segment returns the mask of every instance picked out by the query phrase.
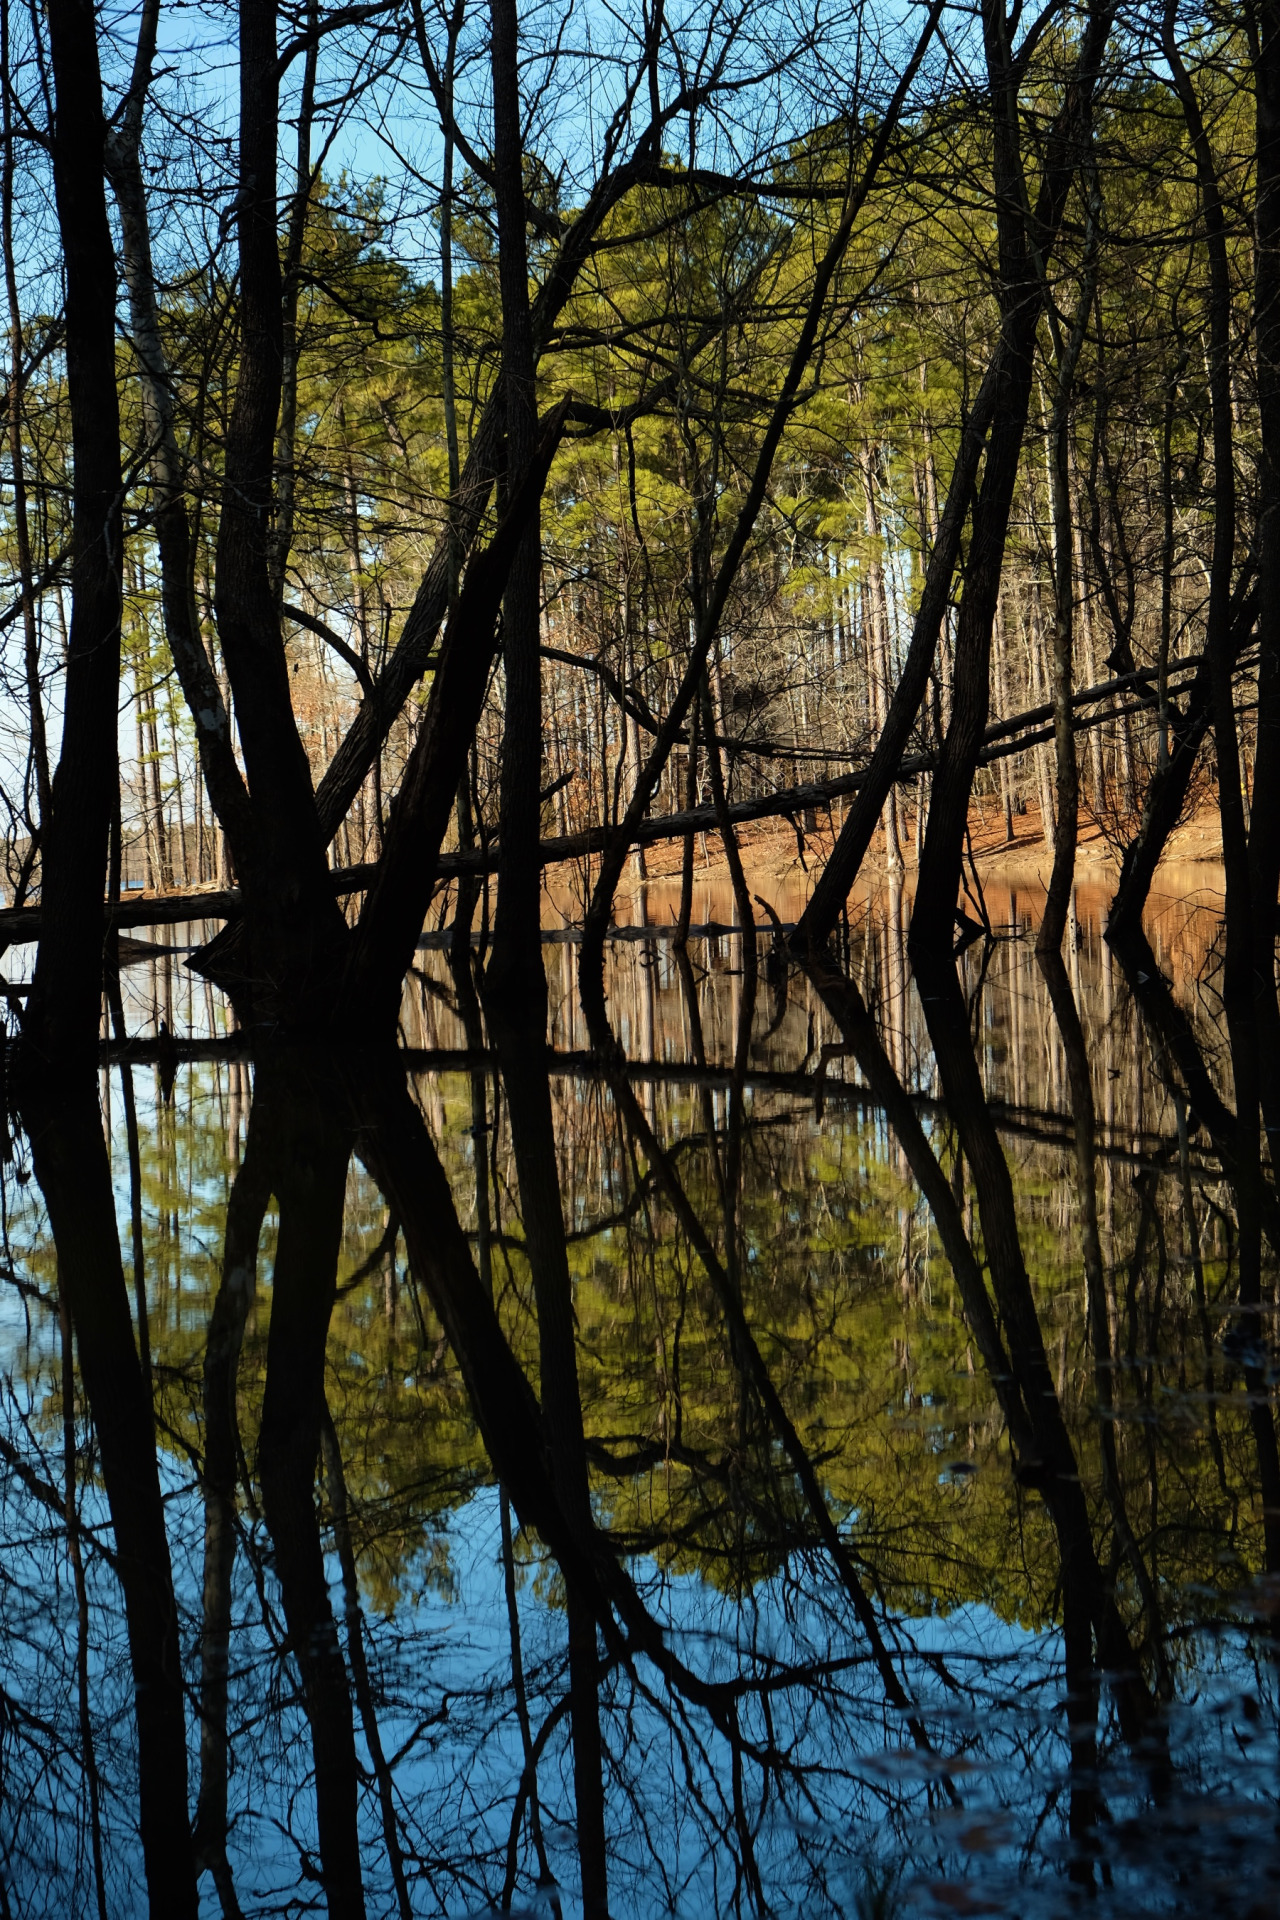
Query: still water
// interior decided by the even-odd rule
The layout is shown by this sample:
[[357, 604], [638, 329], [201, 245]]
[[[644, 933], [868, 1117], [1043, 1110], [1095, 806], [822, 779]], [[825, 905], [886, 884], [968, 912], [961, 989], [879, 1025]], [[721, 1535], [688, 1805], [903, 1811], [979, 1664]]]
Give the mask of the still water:
[[[529, 1261], [514, 1118], [530, 1111], [529, 1060], [499, 1059], [442, 941], [426, 940], [403, 1004], [404, 1079], [448, 1183], [422, 1203], [469, 1247], [468, 1285], [500, 1327], [509, 1372], [494, 1375], [424, 1240], [411, 1249], [371, 1130], [346, 1139], [337, 1274], [313, 1273], [311, 1341], [280, 1337], [280, 1196], [253, 1162], [272, 1104], [218, 997], [171, 956], [125, 944], [123, 1013], [132, 1048], [105, 1047], [100, 1086], [125, 1280], [149, 1397], [177, 1628], [202, 1913], [749, 1915], [1272, 1915], [1280, 1905], [1276, 1644], [1280, 1566], [1268, 1563], [1258, 1465], [1273, 1407], [1270, 1337], [1240, 1342], [1234, 1201], [1195, 1067], [1230, 1105], [1213, 894], [1156, 901], [1150, 966], [1126, 970], [1099, 938], [1100, 902], [1079, 895], [1061, 977], [1050, 983], [1033, 957], [1034, 897], [988, 890], [991, 933], [960, 956], [951, 988], [911, 978], [903, 938], [910, 900], [890, 889], [851, 911], [838, 979], [809, 976], [727, 929], [732, 902], [704, 892], [685, 957], [660, 923], [610, 943], [607, 1010], [621, 1055], [594, 1050], [577, 994], [574, 941], [548, 940], [549, 1104], [569, 1277], [560, 1347]], [[6, 1914], [128, 1916], [148, 1910], [127, 1565], [111, 1525], [95, 1420], [58, 1297], [56, 1248], [22, 1137], [3, 1171], [4, 1284], [0, 1291], [0, 1882]], [[566, 1522], [567, 1561], [534, 1523], [511, 1405], [539, 1395]], [[263, 1408], [293, 1387], [319, 1420], [286, 1521]], [[1274, 1249], [1264, 1243], [1264, 1307], [1275, 1301]], [[313, 1065], [308, 1101], [340, 1098]], [[656, 888], [645, 919], [671, 919]]]

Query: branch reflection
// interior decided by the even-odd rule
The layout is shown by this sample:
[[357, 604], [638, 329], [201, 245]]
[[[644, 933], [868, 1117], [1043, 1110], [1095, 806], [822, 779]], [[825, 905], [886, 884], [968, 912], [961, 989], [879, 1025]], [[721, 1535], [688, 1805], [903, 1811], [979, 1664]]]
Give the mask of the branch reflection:
[[[483, 968], [466, 942], [425, 947], [403, 1004], [401, 1052], [255, 1049], [233, 1038], [130, 1044], [136, 1107], [101, 1115], [92, 1084], [28, 1109], [4, 1180], [12, 1298], [4, 1418], [6, 1565], [5, 1889], [11, 1911], [74, 1910], [195, 1912], [198, 1873], [221, 1912], [474, 1913], [541, 1900], [557, 1915], [682, 1910], [935, 1913], [959, 1896], [1013, 1913], [1060, 1885], [1152, 1912], [1237, 1874], [1241, 1914], [1275, 1884], [1269, 1784], [1276, 1752], [1268, 1238], [1258, 1301], [1240, 1312], [1231, 1085], [1213, 1017], [1175, 971], [1211, 978], [1213, 948], [1109, 957], [1087, 916], [1066, 959], [1033, 956], [1024, 902], [987, 903], [996, 941], [952, 959], [907, 963], [905, 891], [895, 885], [833, 955], [792, 969], [775, 934], [762, 964], [723, 930], [671, 943], [653, 919], [611, 954], [605, 1002], [578, 1003], [570, 944], [546, 944], [548, 998], [487, 1003]], [[119, 1246], [144, 1236], [153, 1412]], [[65, 1424], [59, 1310], [75, 1335]], [[198, 1793], [188, 1825], [187, 1744], [198, 1750]], [[179, 979], [165, 1002], [185, 1029]]]

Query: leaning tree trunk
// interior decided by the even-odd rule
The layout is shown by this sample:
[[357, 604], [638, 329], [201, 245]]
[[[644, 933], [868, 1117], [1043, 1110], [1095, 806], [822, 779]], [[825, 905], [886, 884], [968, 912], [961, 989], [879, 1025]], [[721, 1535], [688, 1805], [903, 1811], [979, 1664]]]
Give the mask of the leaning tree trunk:
[[[1001, 413], [1008, 419], [1010, 384], [1022, 377], [1010, 361], [1010, 346], [1020, 353], [1020, 341], [1002, 335], [963, 435], [945, 509], [933, 545], [924, 590], [897, 688], [865, 781], [849, 811], [832, 855], [796, 930], [796, 944], [803, 949], [821, 945], [833, 931], [873, 835], [923, 701], [950, 598], [951, 586], [973, 489], [989, 426], [994, 452], [999, 430], [991, 424]], [[1035, 214], [1036, 237], [1042, 263], [1047, 262], [1058, 234], [1076, 162], [1076, 128], [1080, 115], [1088, 109], [1114, 9], [1104, 5], [1092, 11], [1075, 71], [1055, 123]], [[988, 500], [988, 546], [993, 528], [996, 489], [989, 452], [982, 493]], [[1020, 206], [1021, 180], [1009, 181], [1002, 206]], [[1016, 241], [1016, 217], [1006, 213], [1005, 225]], [[955, 681], [947, 737], [955, 720]], [[931, 825], [937, 800], [936, 780], [930, 808]], [[945, 914], [949, 928], [955, 889]], [[1025, 263], [1018, 270], [1024, 283], [1029, 273]], [[964, 803], [967, 815], [968, 781], [964, 782]], [[976, 524], [970, 554], [979, 541]], [[986, 620], [988, 653], [991, 615]], [[953, 876], [958, 881], [958, 852]]]
[[952, 720], [939, 755], [918, 879], [910, 942], [918, 951], [950, 950], [973, 776], [989, 709], [991, 635], [1010, 513], [1032, 388], [1034, 349], [1041, 308], [1041, 290], [1035, 263], [1060, 224], [1114, 11], [1113, 4], [1100, 4], [1091, 12], [1067, 98], [1055, 128], [1055, 152], [1050, 155], [1033, 233], [1023, 210], [1023, 174], [1017, 118], [1018, 70], [1008, 53], [1003, 7], [997, 2], [984, 7], [984, 34], [994, 113], [993, 164], [997, 212], [1002, 340], [1006, 348], [980, 494], [975, 511], [956, 641]]
[[1095, 245], [1099, 196], [1095, 182], [1091, 180], [1088, 199], [1089, 219], [1086, 243], [1086, 262], [1077, 311], [1069, 336], [1060, 348], [1050, 434], [1050, 472], [1054, 558], [1054, 610], [1051, 669], [1056, 781], [1053, 833], [1054, 860], [1037, 946], [1042, 953], [1060, 951], [1074, 881], [1079, 809], [1079, 776], [1072, 704], [1074, 677], [1074, 553], [1070, 453], [1071, 411], [1076, 372], [1092, 301]]
[[615, 891], [622, 874], [637, 827], [644, 816], [694, 700], [735, 581], [763, 505], [777, 451], [810, 370], [834, 281], [846, 254], [856, 222], [887, 153], [905, 103], [940, 16], [943, 0], [935, 0], [879, 127], [861, 174], [851, 182], [841, 216], [814, 274], [807, 304], [779, 396], [772, 410], [745, 495], [699, 617], [693, 646], [674, 698], [658, 733], [621, 823], [606, 848], [586, 916], [580, 960], [580, 979], [585, 999], [599, 1017], [603, 1010], [603, 943]]
[[[1170, 701], [1172, 743], [1167, 762], [1157, 768], [1148, 784], [1138, 833], [1125, 850], [1120, 877], [1107, 917], [1107, 940], [1118, 948], [1141, 935], [1141, 919], [1160, 859], [1185, 807], [1196, 762], [1212, 721], [1213, 668], [1206, 655], [1198, 668], [1180, 712]], [[1231, 669], [1248, 643], [1258, 617], [1259, 596], [1257, 586], [1248, 586], [1238, 581], [1232, 601], [1227, 650]]]

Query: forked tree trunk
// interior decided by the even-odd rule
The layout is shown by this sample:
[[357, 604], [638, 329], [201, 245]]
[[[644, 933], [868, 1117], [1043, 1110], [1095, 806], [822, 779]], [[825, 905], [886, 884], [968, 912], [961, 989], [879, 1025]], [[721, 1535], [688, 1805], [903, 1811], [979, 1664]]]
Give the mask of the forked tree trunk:
[[[800, 951], [822, 945], [835, 927], [874, 831], [920, 710], [947, 610], [963, 531], [983, 450], [991, 429], [981, 500], [976, 511], [964, 599], [970, 603], [969, 581], [986, 583], [968, 611], [970, 692], [966, 709], [958, 714], [961, 634], [957, 634], [947, 739], [960, 721], [950, 772], [939, 793], [940, 767], [931, 791], [929, 829], [939, 815], [932, 857], [927, 836], [922, 850], [917, 898], [927, 889], [939, 898], [929, 938], [950, 930], [959, 880], [959, 850], [966, 822], [972, 767], [962, 763], [977, 750], [973, 721], [986, 710], [987, 674], [977, 687], [977, 671], [989, 654], [992, 612], [984, 604], [998, 588], [1007, 511], [997, 512], [997, 495], [1011, 489], [1027, 404], [1018, 404], [1017, 384], [1030, 381], [1030, 356], [1039, 304], [1025, 263], [1002, 265], [1009, 306], [1001, 338], [962, 436], [948, 498], [936, 536], [910, 644], [887, 719], [862, 788], [850, 808], [833, 853], [797, 927], [795, 942]], [[1114, 11], [1105, 4], [1091, 11], [1075, 71], [1055, 123], [1034, 218], [1041, 261], [1047, 263], [1055, 244], [1076, 163], [1076, 130], [1080, 114], [1088, 109]], [[1021, 178], [1006, 179], [1002, 202], [1006, 232], [1016, 248], [1021, 190]], [[1004, 112], [1001, 107], [1001, 140], [1008, 146], [1009, 131]], [[1008, 322], [1016, 311], [1023, 319], [1010, 336]], [[1009, 448], [1010, 432], [1016, 423], [1018, 447]]]
[[694, 644], [680, 682], [618, 830], [606, 848], [585, 920], [579, 973], [584, 999], [598, 1016], [603, 1010], [603, 943], [614, 896], [638, 823], [644, 816], [691, 707], [764, 501], [778, 448], [809, 371], [835, 278], [844, 260], [857, 219], [878, 176], [919, 67], [929, 47], [942, 9], [942, 0], [934, 1], [875, 136], [864, 168], [851, 185], [838, 223], [814, 273], [806, 306], [777, 401], [772, 410], [738, 514], [700, 612]]
[[185, 493], [184, 465], [175, 430], [174, 397], [162, 336], [141, 152], [144, 111], [154, 63], [159, 0], [147, 0], [143, 12], [125, 111], [107, 139], [107, 170], [119, 212], [122, 264], [128, 293], [131, 343], [137, 359], [143, 419], [151, 452], [151, 475], [156, 495], [155, 528], [161, 575], [161, 603], [166, 636], [194, 727], [201, 768], [220, 819], [242, 842], [249, 831], [248, 800], [234, 756], [228, 712], [204, 643], [195, 597], [190, 512]]
[[1042, 298], [1035, 262], [1056, 234], [1080, 156], [1080, 144], [1114, 13], [1114, 4], [1100, 4], [1091, 11], [1065, 101], [1055, 127], [1055, 150], [1047, 161], [1034, 234], [1023, 211], [1023, 172], [1017, 118], [1018, 70], [1009, 54], [1003, 0], [984, 5], [984, 33], [993, 117], [993, 163], [999, 239], [1003, 361], [980, 493], [974, 514], [956, 641], [952, 718], [935, 773], [911, 930], [912, 947], [937, 953], [950, 951], [973, 776], [989, 709], [991, 635], [1013, 495], [1032, 390], [1034, 352]]
[[283, 364], [283, 322], [276, 197], [279, 77], [274, 0], [242, 0], [239, 38], [239, 190], [236, 207], [239, 248], [241, 329], [238, 377], [226, 444], [226, 470], [217, 546], [215, 605], [221, 646], [231, 681], [253, 812], [252, 830], [237, 841], [231, 820], [225, 820], [245, 898], [244, 1002], [253, 1017], [286, 1026], [313, 1026], [328, 1010], [348, 933], [332, 892], [306, 755], [293, 718], [288, 670], [270, 565], [275, 443]]

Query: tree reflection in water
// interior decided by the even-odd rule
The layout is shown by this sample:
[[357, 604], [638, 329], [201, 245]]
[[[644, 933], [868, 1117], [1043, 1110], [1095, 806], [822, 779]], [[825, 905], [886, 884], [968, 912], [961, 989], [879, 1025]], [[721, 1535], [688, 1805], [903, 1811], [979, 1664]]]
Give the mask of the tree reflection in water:
[[[1083, 908], [1066, 960], [1036, 962], [1025, 901], [989, 902], [999, 939], [951, 964], [907, 966], [901, 889], [864, 906], [839, 956], [802, 972], [725, 934], [615, 942], [603, 1008], [578, 1004], [572, 943], [548, 945], [551, 1050], [516, 1006], [489, 1008], [467, 956], [426, 945], [402, 1012], [403, 1058], [297, 1053], [247, 1060], [214, 999], [165, 960], [124, 976], [129, 1031], [187, 1000], [171, 1105], [160, 1094], [172, 1043], [111, 1043], [102, 1079], [106, 1145], [87, 1084], [30, 1105], [5, 1173], [3, 1875], [5, 1912], [133, 1914], [163, 1887], [172, 1913], [468, 1914], [499, 1908], [587, 1914], [1065, 1912], [1273, 1912], [1276, 1901], [1276, 1444], [1272, 1400], [1277, 1201], [1263, 1192], [1263, 1297], [1240, 1312], [1230, 1069], [1215, 1002], [1216, 926], [1208, 914], [1156, 926], [1150, 947], [1111, 956]], [[141, 1150], [131, 1157], [121, 1075], [133, 1078]], [[127, 1285], [139, 1212], [146, 1291]]]

